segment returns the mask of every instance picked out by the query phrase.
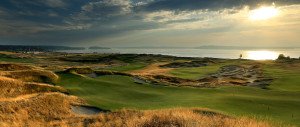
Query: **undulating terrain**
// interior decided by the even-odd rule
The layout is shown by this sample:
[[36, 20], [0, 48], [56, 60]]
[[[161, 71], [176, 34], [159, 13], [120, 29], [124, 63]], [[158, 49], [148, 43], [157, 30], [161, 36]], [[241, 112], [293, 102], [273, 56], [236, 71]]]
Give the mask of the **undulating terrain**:
[[6, 52], [0, 52], [0, 126], [126, 126], [130, 127], [135, 126], [151, 127], [168, 126], [196, 126], [213, 127], [217, 126], [234, 127], [246, 126], [250, 127], [281, 126], [300, 126], [300, 59], [284, 59], [272, 61], [257, 61], [238, 59], [190, 58], [157, 55], [135, 54], [80, 54], [45, 52], [37, 53]]

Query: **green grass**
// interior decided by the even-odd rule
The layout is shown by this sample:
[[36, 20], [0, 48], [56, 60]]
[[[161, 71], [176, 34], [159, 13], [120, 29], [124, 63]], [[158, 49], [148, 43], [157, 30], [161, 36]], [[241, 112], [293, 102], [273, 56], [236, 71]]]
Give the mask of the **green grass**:
[[27, 58], [17, 58], [4, 54], [0, 54], [0, 62], [9, 62], [24, 63], [32, 63], [35, 61], [33, 59]]
[[227, 65], [236, 65], [248, 63], [250, 62], [247, 60], [227, 60], [217, 64], [212, 64], [208, 66], [199, 67], [189, 68], [177, 68], [170, 71], [169, 74], [170, 74], [177, 77], [187, 79], [192, 79], [194, 80], [202, 78], [209, 74], [211, 74], [217, 72], [220, 68], [221, 67]]
[[212, 65], [210, 66], [199, 67], [193, 68], [180, 68], [172, 70], [169, 72], [170, 74], [180, 78], [189, 79], [198, 79], [205, 76], [205, 75], [216, 72], [221, 66], [222, 65]]
[[236, 59], [238, 60], [226, 60], [219, 63], [213, 64], [206, 66], [201, 67], [183, 68], [177, 68], [170, 71], [169, 74], [170, 74], [176, 77], [187, 79], [191, 79], [196, 80], [204, 77], [210, 74], [217, 72], [220, 68], [220, 67], [228, 65], [237, 65], [244, 64], [255, 63], [252, 61], [246, 60], [242, 60]]
[[[84, 98], [90, 104], [101, 108], [115, 110], [124, 108], [147, 109], [155, 109], [179, 107], [200, 107], [218, 110], [230, 115], [238, 116], [242, 115], [268, 118], [274, 121], [281, 121], [285, 123], [292, 124], [300, 126], [300, 91], [285, 91], [277, 89], [272, 90], [268, 90], [252, 87], [231, 87], [209, 88], [172, 87], [148, 85], [135, 84], [133, 80], [129, 77], [123, 76], [104, 76], [96, 78], [86, 78], [70, 74], [59, 74], [61, 77], [60, 85], [68, 89], [71, 94]], [[280, 82], [287, 83], [280, 80], [286, 80], [284, 79], [276, 79]]]
[[296, 69], [283, 69], [278, 67], [266, 66], [264, 68], [265, 74], [279, 80], [274, 80], [276, 81], [272, 82], [271, 86], [269, 86], [269, 88], [274, 89], [286, 91], [296, 91], [300, 92], [300, 70]]
[[137, 70], [141, 69], [147, 66], [146, 64], [142, 63], [130, 63], [130, 64], [123, 66], [118, 66], [104, 69], [106, 70], [117, 71], [124, 72], [128, 71]]

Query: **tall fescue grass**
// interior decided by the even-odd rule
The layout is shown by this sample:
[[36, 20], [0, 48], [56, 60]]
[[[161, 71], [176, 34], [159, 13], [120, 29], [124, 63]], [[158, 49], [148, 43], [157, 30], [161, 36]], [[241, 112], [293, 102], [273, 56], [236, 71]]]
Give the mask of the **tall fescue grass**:
[[107, 114], [102, 114], [97, 118], [99, 122], [92, 123], [91, 126], [104, 126], [108, 127], [113, 126], [122, 127], [120, 126], [131, 127], [269, 127], [274, 126], [266, 122], [262, 122], [264, 121], [259, 122], [255, 120], [244, 117], [240, 118], [234, 118], [230, 117], [204, 109], [186, 109], [181, 108], [177, 109], [153, 110], [143, 111], [123, 110], [118, 112]]
[[18, 71], [10, 71], [0, 72], [0, 75], [3, 76], [11, 78], [20, 80], [26, 82], [34, 82], [47, 83], [54, 84], [58, 81], [59, 77], [57, 75], [50, 71], [40, 70], [22, 70]]
[[44, 70], [43, 69], [31, 66], [23, 65], [6, 63], [4, 64], [0, 64], [0, 76], [2, 76], [20, 80], [26, 82], [32, 82], [47, 83], [54, 84], [58, 81], [59, 77], [54, 73], [50, 71]]
[[35, 67], [23, 65], [18, 64], [4, 63], [2, 64], [0, 64], [0, 71], [8, 71], [23, 70], [30, 70], [34, 68]]
[[[8, 100], [4, 101], [0, 101], [0, 127], [5, 126], [9, 127], [14, 126], [35, 126], [37, 125], [48, 126], [48, 123], [59, 121], [59, 123], [64, 123], [64, 121], [69, 121], [69, 119], [75, 119], [78, 117], [70, 110], [72, 104], [82, 104], [82, 101], [76, 97], [72, 96], [65, 95], [60, 93], [40, 93], [40, 94], [19, 100], [10, 101]], [[77, 122], [79, 121], [81, 120], [77, 120]]]
[[[0, 122], [1, 126], [13, 125], [20, 126], [33, 126], [37, 125], [42, 126], [79, 126], [102, 127], [276, 127], [277, 125], [262, 121], [258, 121], [248, 118], [244, 117], [240, 118], [234, 118], [226, 116], [219, 114], [203, 114], [202, 110], [203, 111], [208, 111], [205, 109], [178, 109], [156, 110], [141, 111], [133, 110], [124, 110], [108, 113], [102, 113], [98, 115], [90, 116], [79, 115], [73, 114], [70, 111], [66, 102], [63, 101], [62, 103], [56, 104], [48, 109], [45, 109], [42, 107], [37, 107], [34, 105], [38, 103], [29, 103], [38, 109], [30, 110], [21, 110], [12, 116], [10, 117], [0, 115], [0, 121], [4, 120], [7, 122]], [[52, 96], [51, 98], [45, 100], [54, 101], [50, 104], [62, 101], [58, 98], [53, 100]], [[39, 102], [38, 106], [44, 103], [43, 102]], [[54, 110], [50, 113], [49, 110]], [[9, 108], [15, 108], [14, 106]]]
[[66, 93], [67, 91], [63, 88], [58, 86], [54, 86], [46, 84], [36, 83], [30, 82], [30, 83], [10, 78], [0, 76], [0, 101], [2, 97], [3, 98], [8, 98], [20, 96], [28, 94], [38, 93], [53, 92], [61, 92]]

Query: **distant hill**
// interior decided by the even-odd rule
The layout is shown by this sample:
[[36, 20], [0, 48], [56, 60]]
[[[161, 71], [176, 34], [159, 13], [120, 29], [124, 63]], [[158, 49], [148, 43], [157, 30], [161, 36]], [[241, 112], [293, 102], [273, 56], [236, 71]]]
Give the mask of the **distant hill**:
[[38, 46], [22, 45], [0, 45], [0, 51], [30, 51], [28, 52], [33, 51], [50, 51], [67, 50], [83, 50], [86, 48], [82, 47], [76, 47], [60, 46]]
[[193, 47], [181, 47], [163, 46], [159, 47], [153, 46], [148, 46], [132, 47], [115, 47], [113, 48], [124, 49], [220, 49], [225, 50], [223, 49], [228, 50], [251, 50], [268, 49], [300, 49], [300, 47], [263, 47], [265, 46], [260, 47], [242, 46], [225, 46], [209, 45], [203, 45], [205, 46]]
[[163, 46], [159, 47], [153, 46], [140, 46], [138, 47], [115, 47], [113, 48], [124, 49], [189, 49], [193, 47], [169, 47]]
[[246, 46], [217, 46], [207, 45], [209, 46], [204, 46], [196, 47], [196, 49], [221, 49], [225, 50], [223, 49], [228, 50], [246, 50], [261, 49], [299, 49], [300, 47], [252, 47], [248, 46], [250, 47]]

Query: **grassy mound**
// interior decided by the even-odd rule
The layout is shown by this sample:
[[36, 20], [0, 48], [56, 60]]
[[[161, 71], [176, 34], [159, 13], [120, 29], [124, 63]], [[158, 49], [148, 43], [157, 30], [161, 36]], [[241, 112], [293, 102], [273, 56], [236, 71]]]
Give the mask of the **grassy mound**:
[[[74, 55], [60, 58], [60, 60], [65, 61], [73, 62], [90, 63], [105, 63], [110, 64], [123, 62], [126, 63], [147, 62], [149, 63], [153, 62], [162, 61], [168, 61], [176, 59], [186, 59], [184, 58], [179, 58], [171, 56], [158, 55], [144, 54], [111, 54], [107, 55], [103, 54], [99, 55], [100, 54], [84, 54], [80, 55]], [[188, 59], [193, 59], [191, 58], [185, 58]]]
[[128, 73], [121, 72], [115, 71], [110, 71], [102, 70], [100, 71], [96, 71], [94, 72], [98, 75], [117, 75], [130, 76], [134, 76]]
[[[89, 116], [79, 116], [70, 112], [70, 108], [69, 108], [72, 103], [81, 103], [75, 98], [69, 97], [58, 94], [51, 94], [47, 95], [44, 95], [28, 101], [22, 103], [16, 102], [7, 103], [0, 106], [0, 121], [7, 121], [5, 122], [0, 122], [0, 125], [4, 127], [13, 125], [22, 126], [75, 126], [106, 127], [176, 127], [214, 127], [218, 126], [227, 127], [266, 127], [277, 126], [261, 121], [260, 122], [246, 117], [238, 118], [229, 117], [221, 114], [204, 109], [177, 109], [155, 110], [138, 111], [136, 110], [122, 110], [114, 112], [108, 113], [101, 113], [97, 115]], [[33, 105], [25, 110], [21, 108], [26, 108], [27, 105]], [[52, 104], [51, 106], [45, 105], [45, 103]]]
[[0, 64], [0, 76], [16, 79], [26, 82], [32, 82], [47, 83], [54, 84], [58, 81], [59, 77], [54, 73], [50, 71], [43, 70], [35, 67], [23, 65], [21, 64], [9, 64], [5, 63], [7, 64]]
[[227, 127], [241, 127], [239, 126], [248, 127], [270, 127], [271, 125], [265, 122], [258, 122], [254, 120], [247, 118], [232, 118], [213, 112], [203, 109], [168, 109], [166, 110], [150, 110], [142, 111], [128, 110], [124, 110], [107, 114], [102, 114], [98, 117], [96, 121], [92, 121], [88, 124], [91, 126], [103, 126], [108, 127], [112, 126], [119, 127], [123, 126], [126, 127], [214, 127], [218, 126]]
[[94, 71], [93, 69], [89, 68], [80, 68], [72, 67], [74, 68], [70, 68], [64, 71], [63, 73], [76, 74], [84, 74], [82, 75], [95, 74], [97, 78], [97, 76], [110, 75], [117, 75], [130, 76], [134, 76], [128, 73], [115, 71], [105, 70], [98, 70]]
[[[276, 79], [270, 85], [268, 90], [251, 87], [227, 86], [214, 89], [210, 88], [175, 87], [171, 86], [155, 85], [150, 85], [148, 82], [137, 84], [132, 76], [110, 71], [91, 71], [98, 75], [105, 75], [91, 78], [73, 73], [89, 73], [90, 69], [83, 70], [77, 69], [70, 71], [71, 73], [59, 73], [60, 79], [57, 84], [67, 89], [72, 94], [83, 98], [90, 104], [101, 109], [112, 110], [115, 112], [102, 113], [94, 115], [84, 115], [72, 110], [72, 106], [85, 106], [87, 103], [76, 97], [63, 94], [61, 88], [37, 82], [49, 82], [46, 80], [41, 80], [43, 75], [38, 73], [47, 72], [38, 68], [30, 69], [24, 69], [16, 67], [1, 67], [0, 74], [4, 76], [0, 78], [0, 127], [13, 126], [131, 126], [147, 127], [170, 126], [202, 126], [206, 127], [215, 126], [253, 126], [257, 127], [272, 126], [276, 126], [263, 121], [261, 122], [252, 119], [239, 116], [255, 117], [259, 119], [263, 119], [268, 118], [272, 121], [284, 122], [285, 126], [289, 124], [299, 126], [300, 117], [298, 114], [300, 105], [299, 80], [300, 64], [296, 63], [284, 64], [277, 68], [278, 64], [282, 64], [277, 62], [273, 64], [262, 64], [265, 73]], [[171, 76], [184, 79], [193, 80], [197, 80], [217, 71], [225, 64], [234, 64], [232, 63], [219, 63], [208, 66], [177, 68], [169, 72]], [[165, 62], [177, 62], [175, 58], [167, 58], [163, 60], [151, 60], [144, 56], [138, 57], [137, 56], [131, 57], [125, 55], [116, 57], [114, 61], [129, 62], [135, 59], [134, 62], [144, 61], [154, 62], [160, 61]], [[222, 111], [228, 115], [223, 115], [219, 113], [204, 109], [192, 109], [189, 107], [202, 107]], [[158, 76], [158, 79], [180, 82], [181, 80], [162, 76]], [[188, 109], [167, 109], [167, 108], [185, 107]], [[208, 78], [203, 80], [209, 82], [212, 80]], [[119, 110], [124, 108], [137, 110]], [[79, 66], [72, 63], [70, 66]], [[240, 64], [246, 63], [239, 60]], [[91, 66], [86, 63], [83, 66]], [[110, 55], [107, 60], [112, 58]], [[161, 73], [153, 73], [157, 75]], [[192, 61], [188, 59], [186, 61]]]
[[208, 88], [176, 87], [159, 85], [136, 84], [132, 78], [133, 77], [114, 75], [101, 76], [96, 78], [88, 78], [76, 75], [68, 74], [60, 74], [61, 79], [59, 85], [69, 90], [69, 93], [83, 98], [90, 104], [105, 109], [116, 110], [124, 108], [145, 109], [157, 109], [175, 107], [201, 107], [223, 111], [231, 115], [244, 116], [255, 116], [265, 118], [269, 118], [275, 121], [280, 121], [291, 124], [299, 125], [300, 116], [295, 113], [300, 111], [298, 107], [300, 106], [299, 93], [297, 92], [268, 90], [252, 87], [244, 86], [246, 87], [231, 86], [215, 88], [216, 89]]
[[184, 62], [173, 62], [168, 64], [162, 65], [159, 67], [172, 68], [187, 68], [200, 67], [207, 66], [212, 63], [216, 63], [215, 62], [209, 59], [205, 59], [203, 60], [196, 61]]
[[44, 94], [39, 94], [30, 98], [26, 99], [23, 99], [15, 101], [0, 101], [0, 126], [49, 126], [49, 123], [54, 123], [58, 121], [60, 122], [58, 123], [64, 123], [64, 120], [72, 118], [75, 119], [75, 116], [70, 109], [71, 108], [71, 104], [78, 104], [83, 103], [78, 98], [71, 96], [64, 95], [59, 93], [42, 93]]
[[11, 64], [5, 63], [7, 64], [0, 64], [0, 71], [8, 71], [23, 70], [30, 70], [34, 68], [30, 66], [28, 66], [17, 64]]
[[61, 87], [57, 86], [47, 85], [48, 84], [30, 83], [22, 82], [22, 81], [5, 77], [0, 77], [0, 101], [2, 97], [3, 98], [8, 98], [20, 96], [27, 94], [39, 93], [44, 92], [66, 92], [66, 90]]
[[29, 57], [25, 57], [19, 56], [20, 54], [13, 53], [9, 52], [5, 52], [1, 51], [0, 54], [0, 61], [11, 62], [26, 63], [30, 63], [34, 61], [35, 60]]
[[89, 74], [94, 72], [95, 71], [90, 68], [84, 67], [86, 68], [82, 67], [80, 68], [74, 67], [72, 68], [70, 68], [64, 71], [67, 73], [71, 73], [75, 74], [73, 73], [82, 74]]
[[20, 80], [26, 82], [32, 82], [47, 83], [54, 84], [58, 81], [59, 77], [57, 75], [50, 71], [42, 70], [22, 70], [18, 71], [10, 71], [0, 72], [1, 77], [2, 76], [11, 78]]
[[96, 126], [104, 126], [111, 127], [109, 126], [124, 127], [145, 127], [176, 126], [180, 127], [183, 126], [190, 126], [194, 127], [203, 126], [211, 127], [216, 126], [233, 127], [242, 126], [260, 126], [267, 127], [271, 125], [266, 122], [258, 122], [254, 120], [246, 118], [234, 118], [212, 111], [200, 109], [179, 109], [157, 110], [138, 111], [136, 110], [121, 110], [113, 112], [90, 115], [77, 114], [77, 113], [73, 111], [71, 107], [75, 105], [86, 105], [86, 102], [74, 96], [71, 96], [60, 93], [63, 89], [62, 88], [45, 84], [33, 83], [29, 83], [18, 80], [5, 77], [0, 77], [0, 86], [1, 90], [0, 95], [0, 127], [23, 126]]

